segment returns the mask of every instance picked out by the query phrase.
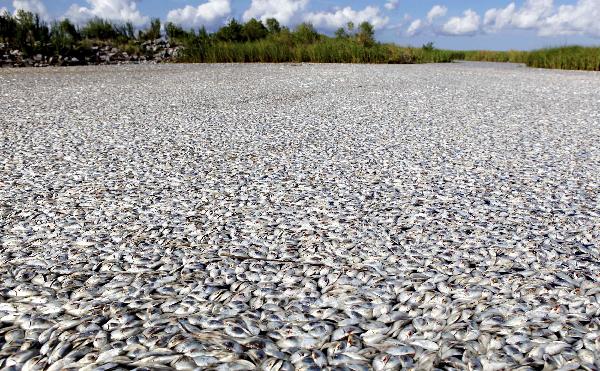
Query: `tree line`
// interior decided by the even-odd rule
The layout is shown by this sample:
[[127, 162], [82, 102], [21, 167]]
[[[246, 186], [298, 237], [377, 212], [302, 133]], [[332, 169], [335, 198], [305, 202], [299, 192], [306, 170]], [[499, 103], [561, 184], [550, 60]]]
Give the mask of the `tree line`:
[[49, 24], [43, 21], [39, 15], [19, 9], [13, 16], [7, 12], [0, 15], [0, 41], [10, 48], [19, 49], [26, 57], [37, 54], [50, 55], [65, 55], [81, 53], [95, 45], [110, 45], [125, 50], [140, 51], [139, 44], [165, 36], [174, 44], [183, 46], [183, 52], [178, 56], [180, 62], [327, 62], [350, 63], [400, 63], [447, 62], [460, 56], [452, 52], [433, 49], [400, 47], [396, 45], [376, 42], [374, 27], [368, 22], [363, 22], [356, 26], [351, 22], [340, 28], [331, 36], [319, 32], [309, 23], [302, 23], [293, 28], [283, 26], [274, 18], [264, 20], [251, 19], [244, 23], [233, 18], [212, 33], [205, 28], [185, 29], [181, 26], [170, 22], [164, 25], [164, 36], [160, 19], [153, 19], [145, 29], [136, 29], [132, 23], [117, 23], [95, 17], [80, 27], [68, 19], [57, 20]]
[[[147, 30], [137, 30], [132, 23], [118, 23], [99, 18], [92, 19], [80, 27], [67, 18], [48, 24], [37, 14], [22, 10], [18, 10], [13, 16], [7, 12], [0, 14], [0, 42], [29, 54], [37, 52], [62, 51], [73, 47], [84, 40], [111, 42], [121, 44], [133, 41], [143, 41], [156, 39], [161, 37], [161, 22], [159, 18], [152, 19]], [[267, 19], [264, 23], [254, 18], [244, 23], [232, 19], [213, 33], [209, 33], [205, 28], [185, 30], [180, 26], [170, 22], [165, 24], [165, 35], [171, 40], [182, 43], [201, 43], [230, 42], [239, 43], [256, 41], [283, 34], [283, 37], [301, 43], [313, 43], [326, 36], [318, 33], [311, 24], [305, 23], [299, 25], [292, 31], [288, 28], [283, 26], [274, 18]], [[344, 38], [355, 37], [360, 44], [369, 46], [375, 43], [373, 26], [366, 21], [359, 25], [357, 32], [353, 33], [354, 27], [353, 23], [348, 24], [348, 31], [342, 28], [336, 32], [337, 37]]]

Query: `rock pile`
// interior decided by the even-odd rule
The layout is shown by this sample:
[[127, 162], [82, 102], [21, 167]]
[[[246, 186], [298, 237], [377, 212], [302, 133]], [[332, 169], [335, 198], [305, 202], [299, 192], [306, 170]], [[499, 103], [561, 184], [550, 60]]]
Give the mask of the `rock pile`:
[[89, 65], [100, 65], [134, 63], [159, 63], [173, 61], [181, 51], [183, 47], [179, 45], [173, 45], [168, 40], [160, 39], [139, 42], [139, 52], [127, 52], [114, 45], [94, 45], [89, 48], [82, 48], [72, 55], [41, 54], [27, 55], [22, 51], [17, 49], [11, 48], [8, 44], [0, 43], [0, 67], [35, 67], [58, 66]]

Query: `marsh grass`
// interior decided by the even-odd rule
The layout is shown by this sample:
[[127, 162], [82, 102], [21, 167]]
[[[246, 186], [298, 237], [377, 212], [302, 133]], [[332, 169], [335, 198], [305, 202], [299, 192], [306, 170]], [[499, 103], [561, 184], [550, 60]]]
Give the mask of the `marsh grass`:
[[523, 63], [530, 67], [556, 69], [599, 71], [600, 71], [600, 47], [568, 46], [564, 47], [548, 48], [531, 51], [464, 51], [465, 60], [474, 61], [508, 62], [519, 63]]
[[363, 63], [386, 64], [434, 63], [444, 63], [463, 58], [464, 54], [459, 52], [440, 50], [424, 50], [420, 48], [401, 47], [391, 44], [383, 44], [363, 45], [354, 40], [322, 37], [311, 43], [282, 42], [275, 39], [267, 39], [245, 42], [216, 42], [202, 43], [196, 42], [188, 43], [179, 61], [184, 62], [209, 63], [271, 63], [292, 62], [299, 63], [303, 62], [314, 63]]
[[590, 47], [572, 46], [567, 47], [543, 49], [530, 52], [527, 61], [527, 65], [534, 67], [545, 68], [566, 69], [579, 70], [600, 71], [600, 47], [594, 48]]

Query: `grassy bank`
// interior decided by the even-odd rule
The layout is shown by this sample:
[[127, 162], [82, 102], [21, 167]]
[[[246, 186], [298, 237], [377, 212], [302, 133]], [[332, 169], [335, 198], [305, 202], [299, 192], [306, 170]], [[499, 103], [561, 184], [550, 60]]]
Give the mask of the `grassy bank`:
[[140, 46], [143, 42], [166, 36], [173, 45], [182, 45], [185, 49], [175, 57], [180, 62], [204, 63], [255, 62], [372, 63], [393, 63], [398, 64], [440, 62], [450, 62], [464, 57], [462, 52], [438, 50], [431, 44], [421, 48], [401, 47], [394, 44], [379, 43], [375, 39], [374, 27], [366, 21], [358, 25], [350, 23], [336, 31], [334, 36], [318, 33], [311, 24], [303, 23], [291, 29], [281, 25], [275, 18], [268, 19], [264, 22], [254, 19], [241, 23], [233, 19], [211, 34], [205, 28], [186, 30], [174, 23], [167, 23], [161, 35], [161, 21], [154, 18], [146, 30], [136, 30], [131, 23], [120, 24], [101, 19], [93, 19], [79, 27], [66, 18], [48, 25], [38, 15], [20, 10], [14, 16], [8, 13], [0, 14], [0, 49], [7, 51], [17, 50], [26, 59], [37, 55], [77, 57], [81, 61], [88, 60], [93, 47], [113, 46], [130, 54], [140, 54], [144, 52]]
[[440, 50], [424, 50], [420, 48], [401, 47], [391, 44], [378, 44], [367, 46], [348, 40], [338, 40], [330, 38], [324, 38], [309, 44], [283, 44], [273, 40], [263, 40], [239, 43], [218, 41], [213, 43], [195, 44], [187, 44], [179, 60], [183, 62], [202, 63], [279, 63], [283, 62], [336, 63], [363, 63], [386, 64], [439, 63], [448, 62], [463, 58], [464, 54], [460, 52]]
[[548, 48], [531, 51], [464, 51], [464, 60], [475, 61], [507, 62], [520, 63], [524, 63], [528, 66], [538, 68], [600, 71], [600, 47], [567, 46], [567, 47]]
[[376, 42], [373, 26], [367, 22], [356, 25], [350, 23], [336, 31], [332, 36], [319, 33], [308, 23], [301, 24], [292, 29], [282, 26], [274, 17], [264, 22], [254, 19], [241, 23], [233, 19], [211, 34], [205, 28], [185, 30], [180, 26], [172, 23], [165, 24], [163, 35], [160, 19], [153, 19], [145, 30], [136, 29], [131, 23], [120, 24], [100, 19], [93, 19], [79, 27], [67, 19], [46, 24], [38, 15], [20, 10], [14, 16], [8, 13], [0, 14], [0, 51], [6, 55], [16, 50], [26, 58], [41, 54], [48, 56], [69, 56], [89, 60], [93, 47], [104, 46], [114, 47], [129, 54], [147, 53], [140, 45], [166, 35], [172, 45], [180, 45], [184, 47], [181, 53], [177, 53], [176, 61], [197, 63], [258, 62], [369, 63], [403, 64], [420, 63], [442, 63], [457, 60], [525, 63], [532, 67], [589, 70], [600, 71], [600, 48], [582, 47], [577, 46], [526, 51], [456, 51], [435, 49], [431, 43], [419, 47], [403, 47], [393, 44]]
[[461, 52], [437, 50], [431, 46], [419, 48], [400, 47], [394, 44], [383, 44], [375, 41], [373, 26], [366, 22], [361, 23], [356, 29], [352, 23], [337, 31], [333, 37], [318, 33], [310, 24], [301, 24], [292, 30], [285, 27], [281, 27], [275, 19], [270, 19], [265, 27], [260, 21], [252, 20], [243, 25], [233, 20], [215, 33], [209, 34], [203, 29], [199, 33], [186, 32], [174, 25], [167, 25], [167, 36], [185, 46], [179, 61], [186, 62], [212, 63], [235, 62], [239, 63], [250, 62], [276, 63], [282, 62], [343, 63], [395, 63], [400, 64], [438, 62], [447, 62], [464, 57]]

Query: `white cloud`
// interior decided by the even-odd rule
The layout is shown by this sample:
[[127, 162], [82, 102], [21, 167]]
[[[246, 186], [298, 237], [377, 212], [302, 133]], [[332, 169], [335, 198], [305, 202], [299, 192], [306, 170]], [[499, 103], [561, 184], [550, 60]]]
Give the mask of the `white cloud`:
[[505, 7], [500, 9], [493, 8], [486, 11], [484, 18], [484, 28], [488, 31], [497, 31], [508, 28], [527, 29], [537, 30], [539, 35], [548, 36], [571, 34], [586, 34], [592, 36], [600, 37], [600, 0], [579, 0], [573, 5], [562, 5], [556, 10], [553, 4], [553, 0], [527, 0], [522, 8], [517, 8], [514, 2]]
[[252, 18], [256, 18], [264, 21], [269, 18], [274, 18], [283, 24], [288, 24], [294, 20], [298, 12], [302, 11], [308, 4], [309, 0], [252, 0], [250, 7], [243, 13], [243, 19], [247, 21]]
[[388, 10], [393, 10], [397, 8], [399, 1], [400, 0], [388, 0], [384, 5], [384, 7]]
[[580, 0], [574, 5], [563, 5], [559, 7], [557, 12], [551, 16], [547, 18], [539, 28], [539, 34], [543, 36], [574, 34], [585, 34], [593, 36], [600, 37], [600, 1], [596, 0]]
[[183, 8], [175, 9], [168, 11], [167, 20], [174, 23], [187, 26], [201, 26], [212, 27], [224, 21], [231, 13], [231, 9], [230, 0], [208, 0], [208, 1], [197, 6], [196, 7], [188, 5]]
[[527, 0], [523, 6], [518, 10], [514, 2], [509, 4], [507, 7], [499, 9], [495, 8], [489, 9], [485, 14], [483, 23], [487, 30], [495, 31], [509, 27], [524, 29], [530, 29], [539, 27], [544, 23], [546, 18], [552, 13], [553, 7], [553, 0]]
[[504, 28], [511, 24], [513, 17], [515, 13], [515, 3], [511, 3], [505, 8], [500, 9], [494, 8], [487, 10], [484, 15], [484, 20], [483, 22], [486, 27], [486, 29], [497, 30]]
[[412, 22], [411, 23], [406, 31], [407, 35], [412, 36], [419, 34], [422, 30], [424, 26], [424, 22], [420, 19], [417, 19]]
[[[526, 0], [521, 7], [512, 2], [503, 8], [491, 8], [484, 13], [483, 21], [475, 11], [468, 9], [459, 17], [452, 17], [440, 27], [436, 27], [433, 32], [448, 35], [472, 35], [480, 31], [489, 32], [495, 32], [507, 29], [524, 29], [535, 30], [540, 36], [573, 35], [586, 35], [594, 37], [600, 37], [600, 0], [577, 0], [576, 4], [562, 5], [556, 8], [553, 0]], [[426, 20], [418, 19], [412, 22], [406, 32], [410, 36], [420, 33], [427, 29], [433, 28], [434, 20], [447, 14], [447, 7], [436, 5], [428, 12]]]
[[136, 1], [132, 0], [87, 0], [89, 6], [85, 7], [74, 4], [69, 8], [65, 16], [80, 24], [92, 18], [97, 17], [114, 21], [123, 22], [130, 22], [137, 26], [148, 23], [149, 17], [142, 15], [138, 9]]
[[463, 17], [452, 17], [443, 25], [441, 30], [443, 34], [452, 35], [472, 35], [476, 33], [479, 29], [480, 25], [480, 16], [470, 8], [463, 13]]
[[515, 13], [512, 24], [518, 28], [532, 28], [538, 26], [540, 21], [545, 17], [549, 16], [553, 9], [553, 0], [527, 0], [522, 9]]
[[15, 12], [20, 9], [37, 14], [44, 20], [48, 20], [49, 16], [46, 8], [44, 4], [39, 0], [15, 0], [11, 3], [15, 9]]
[[349, 7], [339, 8], [332, 12], [313, 12], [306, 14], [305, 21], [309, 22], [319, 28], [334, 29], [345, 26], [348, 22], [352, 22], [357, 25], [365, 21], [371, 23], [375, 29], [379, 29], [385, 26], [389, 22], [389, 18], [381, 15], [379, 7], [368, 6], [361, 10], [355, 10], [348, 6]]
[[427, 21], [420, 19], [416, 19], [411, 23], [405, 33], [409, 36], [413, 36], [417, 35], [421, 33], [426, 29], [432, 29], [433, 21], [437, 18], [442, 17], [446, 15], [448, 10], [445, 6], [438, 5], [434, 5], [427, 14]]
[[435, 18], [442, 17], [446, 15], [447, 11], [447, 7], [438, 5], [434, 5], [428, 13], [427, 15], [427, 19], [429, 23], [432, 23]]

